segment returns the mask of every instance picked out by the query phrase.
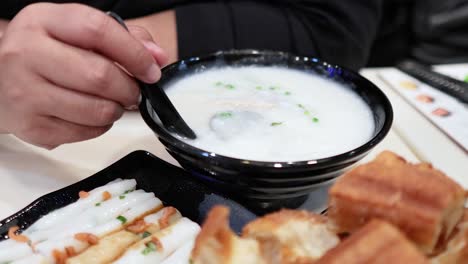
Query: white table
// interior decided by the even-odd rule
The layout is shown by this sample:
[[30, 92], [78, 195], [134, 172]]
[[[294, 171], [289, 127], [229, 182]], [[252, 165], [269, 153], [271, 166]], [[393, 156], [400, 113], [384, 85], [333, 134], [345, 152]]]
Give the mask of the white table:
[[[52, 151], [40, 149], [22, 142], [11, 135], [0, 135], [0, 220], [22, 208], [40, 196], [78, 181], [106, 167], [122, 157], [135, 150], [146, 150], [171, 163], [177, 164], [175, 160], [169, 155], [140, 117], [138, 113], [125, 113], [123, 118], [115, 124], [113, 128], [103, 136], [89, 141], [62, 146]], [[401, 137], [400, 124], [409, 121], [422, 129], [429, 129], [421, 116], [412, 110], [394, 94], [377, 78], [375, 70], [367, 70], [363, 73], [382, 88], [389, 96], [394, 106], [396, 115], [395, 126], [386, 138], [365, 160], [373, 158], [376, 154], [385, 149], [391, 150], [414, 162], [422, 160], [429, 161], [430, 154], [407, 143], [407, 137]], [[436, 164], [442, 169], [450, 172], [457, 179], [468, 169], [459, 164], [452, 168], [450, 158]], [[442, 138], [435, 132], [431, 130], [432, 136], [445, 156], [450, 157], [453, 146]], [[465, 155], [465, 164], [468, 164], [468, 159]]]

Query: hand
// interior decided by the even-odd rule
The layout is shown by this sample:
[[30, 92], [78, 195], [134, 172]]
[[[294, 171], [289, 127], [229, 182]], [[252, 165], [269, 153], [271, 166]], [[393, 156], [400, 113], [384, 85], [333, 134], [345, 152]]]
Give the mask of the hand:
[[51, 149], [65, 143], [81, 141], [93, 138], [105, 133], [124, 112], [124, 108], [136, 105], [139, 97], [139, 90], [135, 81], [128, 73], [148, 83], [155, 83], [160, 77], [159, 64], [164, 64], [166, 59], [164, 54], [141, 29], [131, 28], [142, 40], [135, 38], [110, 17], [99, 11], [82, 5], [41, 3], [27, 6], [11, 21], [0, 43], [0, 132], [14, 134], [19, 138], [35, 145]]

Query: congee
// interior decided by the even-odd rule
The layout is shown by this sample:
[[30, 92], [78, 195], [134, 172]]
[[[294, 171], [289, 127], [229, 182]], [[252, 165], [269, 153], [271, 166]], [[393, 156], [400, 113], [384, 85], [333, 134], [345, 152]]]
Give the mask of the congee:
[[313, 73], [279, 67], [255, 66], [245, 66], [243, 67], [219, 67], [191, 74], [170, 83], [166, 88], [167, 94], [184, 119], [197, 135], [196, 140], [182, 139], [187, 143], [195, 147], [224, 156], [257, 161], [299, 161], [325, 158], [344, 153], [360, 146], [371, 139], [374, 129], [374, 122], [371, 110], [367, 104], [349, 88]]

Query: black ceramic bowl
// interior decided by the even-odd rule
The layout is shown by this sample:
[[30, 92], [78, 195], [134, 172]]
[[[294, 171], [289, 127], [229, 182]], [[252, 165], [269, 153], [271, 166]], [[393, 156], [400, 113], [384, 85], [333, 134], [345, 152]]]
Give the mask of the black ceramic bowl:
[[318, 188], [326, 188], [338, 176], [363, 157], [385, 137], [391, 127], [393, 116], [391, 104], [382, 91], [369, 81], [357, 73], [339, 66], [329, 64], [314, 58], [297, 56], [281, 52], [246, 50], [235, 51], [218, 52], [204, 57], [194, 57], [179, 61], [164, 68], [161, 80], [157, 85], [163, 89], [173, 80], [195, 72], [203, 71], [212, 67], [257, 65], [264, 66], [280, 66], [312, 72], [332, 81], [341, 83], [359, 95], [369, 106], [372, 110], [375, 124], [375, 130], [372, 138], [362, 146], [342, 154], [327, 158], [294, 162], [263, 162], [239, 159], [223, 156], [196, 148], [183, 142], [168, 131], [161, 123], [145, 97], [140, 104], [140, 111], [143, 118], [172, 156], [187, 170], [206, 183], [232, 195], [243, 201], [250, 206], [274, 209], [281, 207], [293, 207], [306, 199], [308, 194]]

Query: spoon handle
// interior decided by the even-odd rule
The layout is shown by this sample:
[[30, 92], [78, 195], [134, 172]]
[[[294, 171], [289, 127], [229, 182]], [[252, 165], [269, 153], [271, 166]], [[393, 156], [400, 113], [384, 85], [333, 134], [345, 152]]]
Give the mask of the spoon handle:
[[[157, 114], [163, 125], [171, 132], [179, 134], [190, 139], [194, 139], [197, 137], [193, 131], [186, 123], [182, 118], [166, 94], [161, 88], [156, 85], [147, 84], [139, 80], [137, 80], [141, 92], [144, 97], [148, 99], [152, 107]], [[113, 12], [110, 11], [106, 13], [115, 20], [128, 31], [128, 27], [126, 25], [124, 21], [120, 16]]]
[[154, 85], [152, 87], [148, 84], [142, 82], [138, 80], [141, 92], [145, 98], [147, 98], [151, 104], [154, 110], [157, 114], [163, 125], [171, 132], [179, 134], [190, 139], [195, 139], [196, 136], [192, 129], [187, 125], [178, 112], [167, 96], [165, 92], [161, 88]]

